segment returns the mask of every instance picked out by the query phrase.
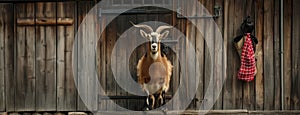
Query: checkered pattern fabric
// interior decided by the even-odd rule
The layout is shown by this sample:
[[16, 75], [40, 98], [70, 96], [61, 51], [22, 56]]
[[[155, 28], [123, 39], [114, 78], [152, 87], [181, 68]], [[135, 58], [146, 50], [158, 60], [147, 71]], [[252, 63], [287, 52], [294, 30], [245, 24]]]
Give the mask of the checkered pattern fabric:
[[238, 74], [238, 79], [243, 80], [249, 82], [253, 80], [256, 73], [255, 58], [255, 56], [253, 48], [252, 41], [250, 35], [250, 33], [247, 33], [246, 39], [242, 48], [241, 61], [241, 65]]

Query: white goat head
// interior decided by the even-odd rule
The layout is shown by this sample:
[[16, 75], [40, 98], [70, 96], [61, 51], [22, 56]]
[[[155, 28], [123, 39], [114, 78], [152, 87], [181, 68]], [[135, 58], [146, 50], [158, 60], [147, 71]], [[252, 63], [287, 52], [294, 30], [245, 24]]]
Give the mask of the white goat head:
[[[141, 36], [144, 38], [148, 39], [149, 41], [149, 48], [151, 52], [152, 56], [153, 55], [157, 54], [157, 52], [160, 52], [160, 44], [161, 40], [167, 37], [169, 33], [169, 31], [164, 29], [169, 29], [173, 27], [171, 26], [159, 26], [154, 33], [153, 29], [150, 26], [146, 25], [136, 25], [131, 22], [133, 26], [137, 27], [138, 28], [143, 28], [140, 31]], [[161, 33], [162, 32], [164, 33]]]

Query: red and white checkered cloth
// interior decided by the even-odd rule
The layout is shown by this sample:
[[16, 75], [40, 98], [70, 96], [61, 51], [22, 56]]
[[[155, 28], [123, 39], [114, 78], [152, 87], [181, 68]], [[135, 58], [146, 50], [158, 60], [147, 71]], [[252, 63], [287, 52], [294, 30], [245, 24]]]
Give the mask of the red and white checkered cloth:
[[242, 48], [241, 61], [241, 65], [238, 74], [238, 79], [243, 80], [249, 82], [253, 80], [256, 73], [255, 56], [253, 47], [252, 42], [250, 35], [250, 33], [247, 33], [246, 39]]

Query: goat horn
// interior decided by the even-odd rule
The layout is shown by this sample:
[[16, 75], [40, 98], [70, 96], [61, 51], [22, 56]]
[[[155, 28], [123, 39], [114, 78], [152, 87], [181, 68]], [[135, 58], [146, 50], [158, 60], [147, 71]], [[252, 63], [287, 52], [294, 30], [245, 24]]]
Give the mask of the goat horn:
[[150, 26], [146, 25], [136, 25], [132, 22], [130, 21], [131, 24], [135, 27], [139, 28], [143, 28], [151, 33], [153, 32], [153, 30]]
[[166, 29], [172, 28], [174, 26], [159, 26], [156, 30], [157, 33], [159, 33]]

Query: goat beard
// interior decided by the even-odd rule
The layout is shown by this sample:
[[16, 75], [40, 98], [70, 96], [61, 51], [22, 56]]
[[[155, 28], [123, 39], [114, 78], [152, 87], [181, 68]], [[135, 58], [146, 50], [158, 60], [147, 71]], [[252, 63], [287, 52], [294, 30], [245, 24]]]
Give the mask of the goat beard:
[[158, 52], [156, 51], [155, 51], [150, 52], [154, 55]]

